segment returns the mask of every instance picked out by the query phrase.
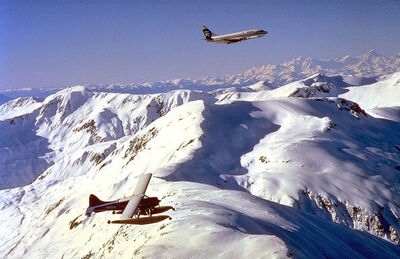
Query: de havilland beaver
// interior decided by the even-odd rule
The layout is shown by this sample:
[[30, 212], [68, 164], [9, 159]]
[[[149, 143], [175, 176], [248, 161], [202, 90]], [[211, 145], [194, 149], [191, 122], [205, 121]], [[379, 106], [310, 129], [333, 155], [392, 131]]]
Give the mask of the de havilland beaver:
[[258, 38], [263, 37], [267, 32], [263, 30], [250, 30], [238, 32], [231, 33], [229, 34], [217, 35], [210, 31], [206, 26], [202, 25], [201, 27], [203, 31], [205, 38], [204, 40], [208, 42], [229, 44], [236, 43], [246, 40]]
[[[106, 211], [113, 211], [113, 214], [122, 214], [119, 220], [108, 221], [108, 223], [133, 224], [146, 224], [158, 222], [167, 218], [171, 218], [167, 215], [161, 215], [153, 216], [153, 215], [167, 211], [174, 208], [170, 206], [159, 206], [160, 200], [156, 197], [149, 197], [144, 194], [150, 181], [152, 174], [148, 173], [140, 176], [139, 180], [132, 196], [112, 201], [102, 201], [93, 194], [89, 195], [89, 206], [86, 211], [86, 216], [90, 216], [92, 212], [96, 213]], [[145, 215], [148, 217], [139, 218], [141, 215]]]

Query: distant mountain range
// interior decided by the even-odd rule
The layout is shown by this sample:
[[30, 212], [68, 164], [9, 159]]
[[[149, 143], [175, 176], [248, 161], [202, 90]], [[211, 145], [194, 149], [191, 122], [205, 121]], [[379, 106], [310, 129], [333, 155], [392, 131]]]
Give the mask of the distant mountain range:
[[279, 86], [319, 73], [327, 75], [351, 75], [361, 77], [376, 77], [396, 72], [400, 70], [400, 53], [391, 57], [386, 57], [379, 54], [375, 50], [371, 50], [366, 53], [357, 57], [352, 57], [349, 55], [333, 60], [321, 60], [319, 59], [299, 57], [287, 62], [277, 65], [266, 65], [258, 67], [254, 67], [238, 75], [233, 76], [231, 80], [239, 82], [245, 80], [266, 81], [273, 85]]
[[[221, 77], [208, 77], [200, 79], [178, 79], [138, 84], [134, 83], [129, 85], [114, 84], [108, 85], [89, 85], [87, 88], [93, 91], [112, 92], [138, 94], [163, 93], [173, 90], [182, 89], [208, 91], [223, 88], [235, 87], [238, 88], [253, 85], [258, 82], [264, 81], [264, 85], [274, 88], [311, 76], [318, 73], [329, 76], [334, 75], [352, 75], [358, 77], [376, 78], [380, 76], [389, 74], [400, 71], [400, 53], [391, 57], [386, 57], [377, 53], [376, 51], [371, 50], [366, 53], [357, 57], [352, 57], [348, 55], [334, 60], [322, 60], [309, 57], [307, 58], [299, 57], [287, 62], [277, 65], [270, 64], [252, 68], [242, 73], [235, 75], [229, 75]], [[14, 89], [0, 90], [0, 104], [12, 99], [19, 97], [31, 97], [44, 98], [62, 89], [56, 89], [42, 88], [26, 88], [22, 89]]]

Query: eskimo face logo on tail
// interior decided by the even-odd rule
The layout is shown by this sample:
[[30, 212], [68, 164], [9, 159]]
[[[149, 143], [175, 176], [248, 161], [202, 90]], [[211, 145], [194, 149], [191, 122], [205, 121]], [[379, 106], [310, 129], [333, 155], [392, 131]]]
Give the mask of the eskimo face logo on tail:
[[206, 38], [209, 39], [211, 38], [211, 31], [207, 29], [204, 29], [203, 32]]

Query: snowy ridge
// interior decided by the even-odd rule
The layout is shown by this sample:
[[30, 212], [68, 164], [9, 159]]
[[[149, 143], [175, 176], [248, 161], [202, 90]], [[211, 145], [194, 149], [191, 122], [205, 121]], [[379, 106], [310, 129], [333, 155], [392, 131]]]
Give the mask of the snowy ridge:
[[399, 73], [395, 73], [388, 76], [383, 77], [381, 81], [374, 84], [353, 88], [350, 88], [348, 92], [341, 95], [341, 97], [346, 98], [350, 98], [364, 107], [368, 109], [386, 107], [396, 106], [400, 106], [400, 99], [398, 98], [400, 95], [400, 78]]
[[5, 104], [0, 106], [0, 120], [4, 120], [10, 118], [17, 117], [26, 113], [27, 110], [33, 111], [37, 109], [41, 106], [41, 102], [36, 99], [32, 97], [20, 97], [8, 102]]
[[[377, 80], [353, 76], [329, 76], [318, 74], [277, 88], [263, 82], [243, 87], [228, 87], [208, 91], [181, 90], [141, 95], [95, 90], [91, 87], [79, 86], [65, 89], [48, 96], [42, 101], [23, 98], [0, 105], [2, 131], [0, 148], [2, 162], [0, 172], [8, 177], [9, 182], [2, 182], [0, 206], [0, 227], [9, 231], [0, 233], [0, 256], [5, 257], [76, 257], [80, 258], [125, 257], [280, 257], [400, 257], [400, 194], [400, 141], [399, 98], [385, 100], [391, 94], [398, 95], [400, 72]], [[143, 173], [155, 174], [146, 194], [163, 198], [162, 205], [173, 205], [177, 210], [168, 212], [172, 220], [144, 226], [104, 224], [107, 220], [119, 217], [110, 213], [100, 213], [88, 218], [84, 216], [89, 194], [93, 193], [106, 200], [131, 195], [138, 176]], [[368, 105], [373, 96], [375, 103]], [[379, 112], [385, 116], [373, 116]], [[21, 164], [17, 158], [25, 158]], [[38, 170], [28, 170], [29, 166]]]

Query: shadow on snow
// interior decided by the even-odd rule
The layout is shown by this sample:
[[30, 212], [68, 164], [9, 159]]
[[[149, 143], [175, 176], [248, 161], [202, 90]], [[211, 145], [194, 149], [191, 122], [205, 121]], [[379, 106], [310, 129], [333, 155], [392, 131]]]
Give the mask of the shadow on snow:
[[[196, 151], [193, 158], [180, 166], [176, 171], [163, 179], [170, 181], [190, 181], [217, 186], [224, 189], [231, 189], [246, 190], [237, 184], [237, 182], [229, 178], [229, 176], [245, 174], [248, 170], [241, 166], [240, 161], [241, 156], [251, 151], [258, 142], [268, 134], [278, 130], [279, 126], [264, 118], [255, 118], [250, 114], [260, 110], [248, 102], [233, 102], [235, 103], [220, 105], [206, 105], [205, 109], [203, 112], [204, 121], [200, 124], [204, 134], [200, 138], [202, 145], [201, 149]], [[220, 177], [223, 175], [227, 175], [229, 179]]]

